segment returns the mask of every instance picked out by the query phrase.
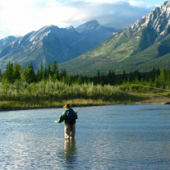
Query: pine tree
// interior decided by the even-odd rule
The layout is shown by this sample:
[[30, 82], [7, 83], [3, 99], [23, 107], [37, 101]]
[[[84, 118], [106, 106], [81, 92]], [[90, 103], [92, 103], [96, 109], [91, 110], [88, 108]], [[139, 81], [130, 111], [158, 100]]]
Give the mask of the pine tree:
[[107, 81], [106, 79], [107, 84], [111, 84], [112, 77], [112, 73], [109, 69], [109, 72], [107, 76]]
[[83, 80], [82, 82], [82, 78], [80, 74], [77, 80], [77, 82], [79, 85], [82, 84]]
[[167, 83], [169, 89], [170, 87], [170, 70], [167, 70]]
[[150, 76], [149, 85], [150, 86], [152, 87], [153, 85], [152, 79]]
[[0, 83], [2, 80], [2, 73], [0, 68]]
[[41, 62], [40, 67], [40, 69], [38, 69], [37, 74], [37, 80], [40, 81], [43, 79], [44, 79], [44, 69], [43, 62]]
[[51, 76], [52, 76], [52, 74], [51, 65], [49, 63], [47, 69], [48, 77]]
[[67, 76], [67, 72], [66, 69], [61, 69], [60, 76], [60, 78], [66, 77]]
[[72, 81], [71, 76], [67, 76], [67, 84], [70, 85], [72, 84]]
[[126, 82], [127, 80], [127, 76], [125, 70], [123, 72], [123, 81]]
[[56, 73], [55, 73], [52, 78], [52, 79], [54, 83], [57, 79], [58, 78]]
[[20, 80], [21, 78], [20, 72], [21, 70], [21, 66], [19, 64], [15, 63], [14, 66], [13, 70], [14, 69], [13, 75], [14, 79], [15, 80]]
[[159, 87], [160, 86], [160, 82], [159, 82], [157, 74], [155, 76], [154, 85], [155, 87]]
[[9, 82], [12, 83], [14, 82], [13, 71], [13, 64], [12, 64], [9, 62], [3, 76], [3, 79], [5, 79]]
[[36, 81], [36, 77], [33, 67], [32, 62], [27, 66], [26, 71], [26, 82], [31, 83]]
[[159, 78], [159, 83], [161, 84], [162, 88], [165, 88], [166, 84], [166, 70], [165, 69], [161, 69], [160, 74], [158, 80]]
[[20, 75], [21, 81], [26, 82], [26, 71], [25, 67], [26, 66], [22, 67], [20, 71]]
[[49, 75], [48, 73], [48, 69], [49, 68], [45, 67], [44, 74], [44, 78], [47, 79], [48, 79]]
[[115, 83], [115, 73], [110, 71], [109, 70], [108, 79], [109, 79], [109, 83], [110, 85], [114, 85]]
[[100, 72], [99, 69], [97, 75], [98, 79], [100, 79]]
[[63, 76], [61, 81], [66, 84], [67, 82], [65, 76], [64, 78]]
[[58, 72], [58, 66], [56, 60], [54, 60], [52, 67], [51, 65], [52, 69], [52, 75], [53, 77], [56, 73], [58, 77], [59, 70]]

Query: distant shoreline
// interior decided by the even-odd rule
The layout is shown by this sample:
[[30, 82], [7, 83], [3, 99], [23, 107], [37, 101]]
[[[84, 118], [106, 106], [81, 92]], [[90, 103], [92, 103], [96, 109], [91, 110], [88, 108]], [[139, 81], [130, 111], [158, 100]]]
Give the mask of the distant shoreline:
[[170, 99], [149, 99], [151, 100], [146, 100], [138, 102], [135, 103], [137, 104], [158, 104], [162, 105], [166, 104], [170, 104]]
[[[72, 107], [81, 107], [98, 106], [115, 105], [161, 105], [170, 104], [170, 99], [166, 98], [168, 99], [163, 98], [165, 99], [149, 99], [141, 101], [135, 102], [129, 102], [125, 103], [123, 102], [117, 103], [113, 103], [107, 104], [109, 103], [97, 104], [90, 103], [84, 104], [72, 104]], [[51, 109], [49, 108], [53, 109], [62, 108], [62, 104], [59, 106], [48, 106], [32, 107], [14, 107], [4, 108], [0, 108], [0, 112], [7, 111], [25, 110], [44, 109]]]

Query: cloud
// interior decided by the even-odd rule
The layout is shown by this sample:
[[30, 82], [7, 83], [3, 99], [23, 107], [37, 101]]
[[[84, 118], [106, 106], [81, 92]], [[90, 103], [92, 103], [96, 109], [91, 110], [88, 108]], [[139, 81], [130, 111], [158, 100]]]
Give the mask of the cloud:
[[96, 20], [102, 25], [109, 27], [119, 28], [123, 28], [132, 24], [138, 19], [150, 12], [155, 7], [147, 7], [146, 4], [132, 0], [128, 1], [122, 0], [78, 0], [65, 1], [59, 0], [60, 1], [52, 0], [14, 0], [16, 1], [8, 0], [1, 0], [0, 19], [0, 38], [10, 35], [23, 35], [34, 30], [37, 30], [44, 26], [53, 24], [59, 27], [67, 27], [71, 25], [75, 27], [88, 21], [92, 20]]

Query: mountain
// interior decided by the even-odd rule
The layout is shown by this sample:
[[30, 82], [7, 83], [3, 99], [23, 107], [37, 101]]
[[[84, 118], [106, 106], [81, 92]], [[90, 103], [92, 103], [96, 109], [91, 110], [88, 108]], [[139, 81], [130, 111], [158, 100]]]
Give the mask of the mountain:
[[88, 40], [91, 42], [97, 41], [98, 42], [102, 42], [107, 39], [106, 38], [107, 36], [107, 38], [111, 37], [111, 36], [121, 30], [117, 30], [113, 28], [102, 27], [104, 26], [99, 25], [97, 21], [93, 20], [81, 25], [76, 28], [76, 31], [84, 35], [84, 37], [88, 37]]
[[99, 45], [82, 55], [74, 59], [59, 65], [61, 68], [65, 67], [69, 73], [74, 74], [90, 74], [95, 73], [96, 75], [98, 69], [101, 73], [105, 73], [111, 70], [118, 73], [122, 73], [124, 69], [128, 72], [138, 69], [137, 70], [144, 72], [144, 71], [149, 71], [152, 67], [159, 68], [163, 68], [170, 69], [170, 7], [170, 1], [168, 1], [163, 3], [160, 7], [157, 7], [151, 12], [145, 16], [138, 20], [132, 25], [119, 32], [103, 42]]
[[102, 30], [104, 34], [107, 33], [108, 35], [108, 32], [114, 32], [112, 33], [116, 32], [115, 33], [121, 30], [116, 30], [118, 29], [104, 27], [100, 25], [99, 24], [96, 20], [91, 20], [93, 21], [86, 22], [86, 23], [81, 25], [76, 28], [76, 30], [77, 32], [86, 34], [90, 32], [94, 32], [94, 34], [97, 30], [98, 31], [102, 32]]
[[9, 44], [13, 42], [16, 38], [13, 36], [9, 36], [0, 40], [0, 48]]
[[86, 23], [79, 27], [75, 28], [71, 26], [66, 28], [60, 28], [56, 26], [50, 25], [52, 26], [46, 26], [37, 31], [33, 31], [22, 37], [18, 38], [10, 37], [0, 40], [1, 44], [0, 53], [0, 68], [5, 69], [8, 62], [15, 63], [15, 62], [21, 65], [28, 65], [32, 61], [35, 70], [39, 68], [41, 61], [45, 65], [52, 64], [55, 59], [59, 63], [64, 62], [77, 57], [91, 49], [105, 40], [111, 36], [112, 36], [115, 30], [98, 25], [100, 24], [96, 21], [93, 21]]

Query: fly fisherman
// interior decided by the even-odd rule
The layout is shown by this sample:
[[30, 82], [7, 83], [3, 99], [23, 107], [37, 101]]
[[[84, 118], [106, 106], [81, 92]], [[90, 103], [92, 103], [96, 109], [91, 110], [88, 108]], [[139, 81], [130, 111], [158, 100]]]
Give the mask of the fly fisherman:
[[65, 110], [62, 114], [59, 119], [54, 121], [56, 123], [60, 123], [64, 121], [65, 123], [64, 131], [65, 139], [67, 139], [74, 138], [75, 136], [75, 127], [76, 119], [78, 119], [77, 112], [74, 111], [70, 106], [70, 104], [66, 104], [62, 107], [66, 109]]

